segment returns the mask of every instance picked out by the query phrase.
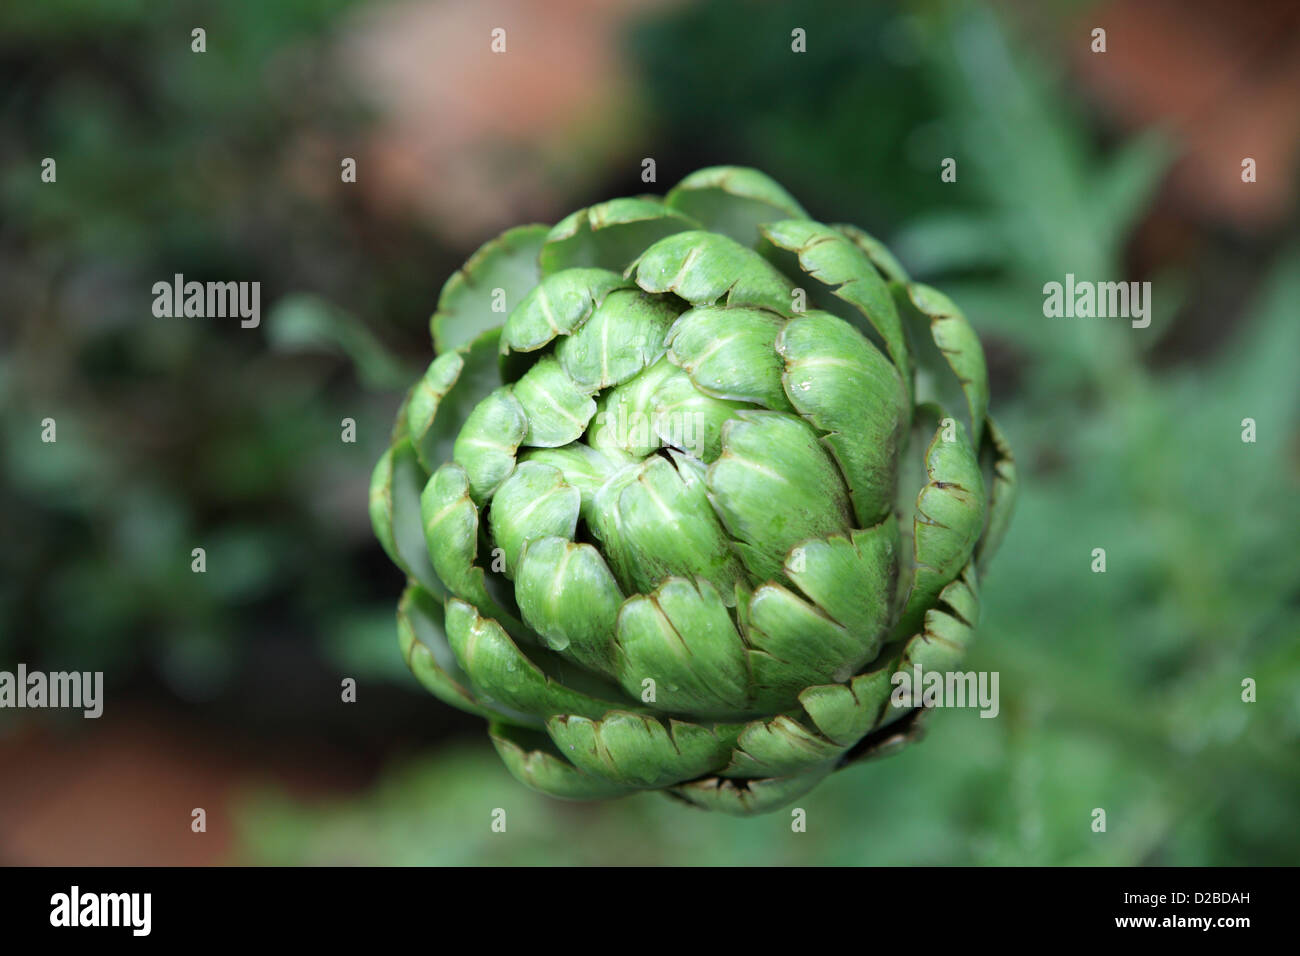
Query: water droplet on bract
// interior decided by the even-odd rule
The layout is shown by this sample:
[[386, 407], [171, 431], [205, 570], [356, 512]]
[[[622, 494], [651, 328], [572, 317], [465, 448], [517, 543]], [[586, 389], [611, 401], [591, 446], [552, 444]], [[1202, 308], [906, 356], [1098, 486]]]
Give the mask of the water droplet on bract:
[[811, 380], [804, 380], [799, 382], [797, 386], [800, 390], [806, 391], [811, 388]]
[[551, 650], [558, 652], [566, 650], [570, 644], [570, 639], [566, 636], [562, 636], [557, 638], [547, 637], [546, 641]]

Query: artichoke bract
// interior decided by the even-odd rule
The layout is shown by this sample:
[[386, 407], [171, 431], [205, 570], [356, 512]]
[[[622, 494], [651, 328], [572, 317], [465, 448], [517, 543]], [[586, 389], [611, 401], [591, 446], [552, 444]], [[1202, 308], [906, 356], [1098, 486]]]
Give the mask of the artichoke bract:
[[479, 249], [444, 286], [431, 325], [437, 356], [408, 394], [369, 491], [376, 536], [409, 580], [397, 612], [401, 648], [416, 678], [445, 703], [484, 717], [501, 758], [518, 780], [556, 797], [591, 800], [656, 789], [701, 807], [748, 815], [785, 805], [849, 762], [895, 750], [918, 735], [925, 707], [891, 703], [895, 672], [951, 671], [962, 657], [979, 615], [977, 577], [1002, 537], [1012, 506], [1016, 475], [1009, 447], [989, 416], [986, 368], [980, 342], [960, 310], [942, 293], [912, 281], [884, 245], [856, 227], [816, 223], [780, 185], [753, 169], [717, 166], [690, 175], [664, 196], [617, 199], [575, 212], [554, 226], [515, 227]]

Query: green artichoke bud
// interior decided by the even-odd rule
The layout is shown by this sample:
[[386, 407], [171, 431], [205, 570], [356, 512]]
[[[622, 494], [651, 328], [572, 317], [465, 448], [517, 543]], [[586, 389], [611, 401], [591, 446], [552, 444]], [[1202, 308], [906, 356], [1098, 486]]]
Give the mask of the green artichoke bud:
[[882, 244], [856, 227], [815, 223], [783, 188], [754, 169], [719, 167], [694, 172], [665, 196], [617, 199], [576, 212], [554, 226], [516, 227], [482, 247], [444, 286], [431, 326], [437, 357], [409, 393], [371, 486], [371, 514], [378, 538], [409, 580], [397, 613], [401, 647], [414, 674], [442, 701], [486, 718], [500, 756], [517, 779], [553, 796], [588, 800], [657, 789], [702, 807], [748, 815], [786, 805], [839, 766], [894, 750], [918, 735], [925, 708], [891, 705], [891, 676], [902, 669], [949, 670], [960, 660], [978, 616], [977, 577], [1004, 532], [1012, 506], [1016, 474], [1008, 445], [987, 414], [988, 385], [981, 343], [958, 308], [938, 291], [913, 282]]

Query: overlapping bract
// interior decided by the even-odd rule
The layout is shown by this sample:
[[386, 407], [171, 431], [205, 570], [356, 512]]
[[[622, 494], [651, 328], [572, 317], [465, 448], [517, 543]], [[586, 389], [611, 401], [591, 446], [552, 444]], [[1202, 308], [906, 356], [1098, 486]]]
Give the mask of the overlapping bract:
[[917, 735], [923, 711], [890, 706], [891, 675], [900, 669], [949, 670], [960, 660], [978, 618], [977, 576], [1006, 529], [1016, 476], [1009, 447], [987, 414], [987, 382], [981, 344], [960, 311], [940, 292], [912, 282], [882, 244], [854, 227], [817, 224], [779, 185], [754, 170], [719, 166], [690, 175], [665, 196], [615, 200], [582, 210], [555, 225], [515, 228], [481, 248], [445, 286], [431, 325], [438, 356], [408, 396], [370, 489], [376, 535], [410, 580], [397, 613], [402, 650], [415, 675], [441, 700], [488, 719], [496, 749], [519, 780], [558, 797], [592, 799], [657, 788], [700, 806], [745, 815], [785, 805], [845, 763], [894, 749]]

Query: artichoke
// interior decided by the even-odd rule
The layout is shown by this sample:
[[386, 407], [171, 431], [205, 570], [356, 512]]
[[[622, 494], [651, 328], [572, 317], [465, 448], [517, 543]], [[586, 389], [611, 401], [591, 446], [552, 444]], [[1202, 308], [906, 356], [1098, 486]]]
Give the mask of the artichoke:
[[978, 576], [1004, 534], [1014, 497], [1015, 469], [1007, 443], [987, 414], [988, 388], [982, 346], [961, 311], [939, 291], [913, 282], [884, 245], [856, 227], [816, 223], [780, 185], [753, 169], [717, 166], [690, 175], [665, 195], [618, 199], [577, 211], [554, 226], [515, 227], [479, 249], [443, 287], [431, 325], [437, 356], [408, 394], [369, 491], [376, 536], [409, 580], [397, 611], [401, 649], [415, 676], [441, 701], [488, 719], [490, 736], [508, 769], [524, 783], [555, 797], [590, 800], [655, 789], [699, 806], [739, 814], [765, 812], [795, 800], [837, 767], [898, 748], [918, 735], [926, 707], [891, 704], [891, 677], [899, 670], [950, 671], [961, 658], [978, 618]]

